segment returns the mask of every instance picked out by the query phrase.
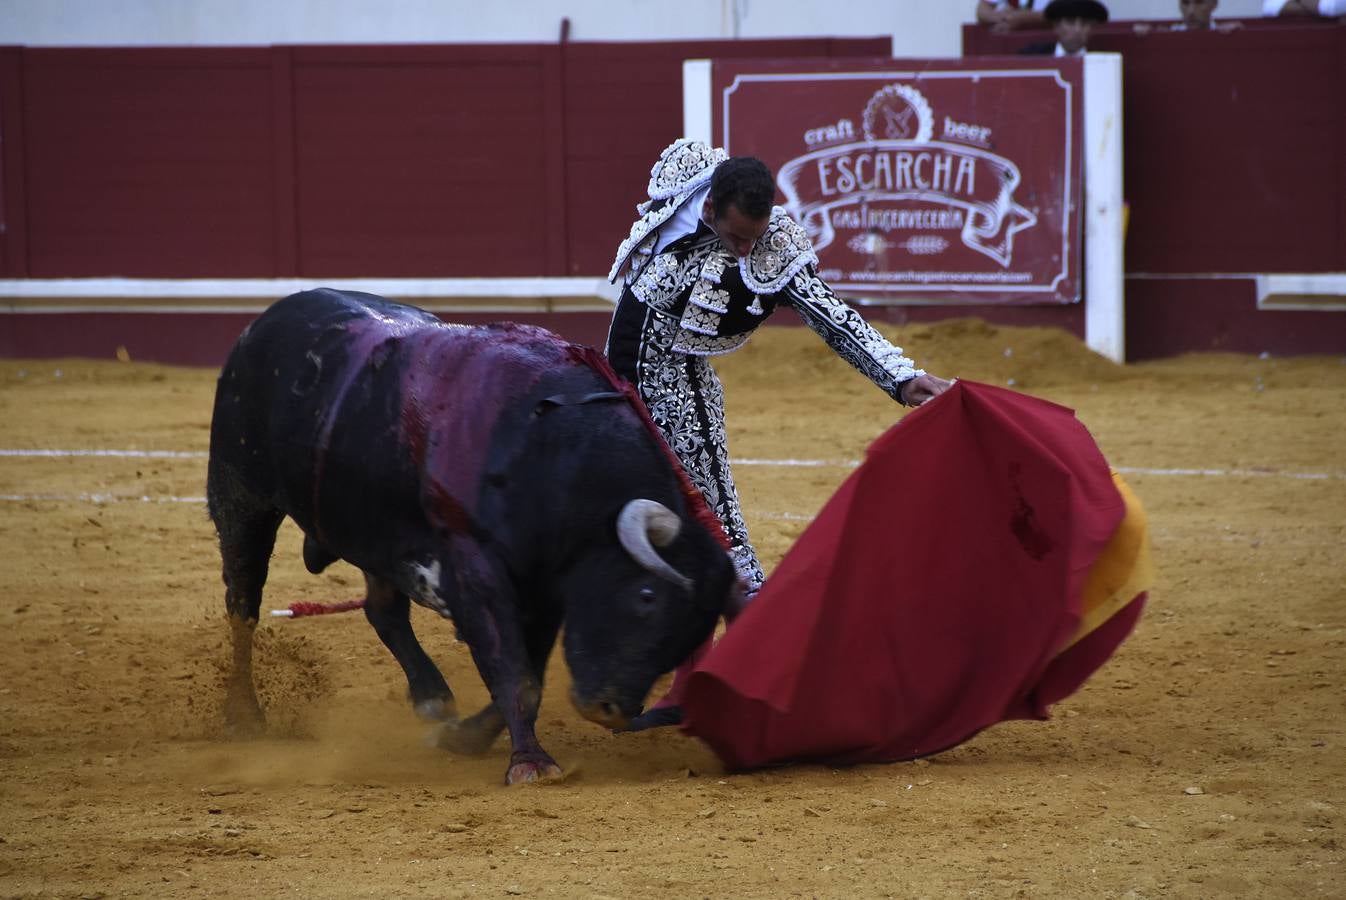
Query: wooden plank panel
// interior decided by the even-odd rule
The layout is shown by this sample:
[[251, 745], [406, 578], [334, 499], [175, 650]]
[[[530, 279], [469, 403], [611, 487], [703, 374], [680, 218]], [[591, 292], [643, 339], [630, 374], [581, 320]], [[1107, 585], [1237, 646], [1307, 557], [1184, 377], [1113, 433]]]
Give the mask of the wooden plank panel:
[[1201, 279], [1128, 279], [1127, 288], [1126, 346], [1129, 361], [1168, 357], [1189, 352], [1270, 353], [1274, 355], [1309, 354], [1341, 354], [1346, 347], [1346, 314], [1332, 311], [1276, 311], [1257, 308], [1255, 281], [1251, 280]]
[[[1125, 195], [1131, 209], [1126, 251], [1128, 271], [1157, 273], [1341, 271], [1346, 255], [1346, 93], [1339, 88], [1346, 76], [1346, 28], [1327, 19], [1245, 20], [1243, 28], [1229, 33], [1161, 32], [1135, 35], [1129, 22], [1113, 22], [1098, 29], [1089, 49], [1123, 54]], [[973, 26], [963, 28], [966, 55], [1010, 54], [1024, 44], [1045, 37], [1043, 33], [998, 34]]]
[[274, 272], [271, 188], [271, 121], [268, 104], [257, 100], [270, 96], [270, 63], [264, 51], [26, 50], [24, 78], [28, 205], [29, 275], [40, 277], [117, 275], [170, 277], [267, 276]]
[[[1337, 233], [1339, 238], [1337, 246], [1338, 253], [1334, 267], [1338, 271], [1346, 271], [1346, 90], [1339, 89], [1334, 92], [1337, 101], [1336, 114], [1337, 129], [1336, 140], [1336, 159], [1338, 163], [1336, 167], [1336, 194], [1338, 201]], [[1336, 52], [1337, 72], [1335, 84], [1339, 86], [1346, 83], [1346, 27], [1339, 27], [1336, 31]]]
[[541, 198], [543, 229], [545, 240], [545, 273], [551, 275], [580, 274], [567, 270], [569, 259], [569, 234], [566, 198], [566, 137], [568, 112], [565, 102], [565, 81], [566, 61], [563, 45], [545, 49], [543, 56], [543, 131], [540, 142], [544, 158], [545, 191]]
[[422, 48], [409, 49], [409, 62], [400, 61], [396, 48], [381, 48], [376, 58], [364, 53], [358, 66], [331, 52], [315, 63], [298, 53], [294, 73], [301, 273], [325, 276], [447, 276], [546, 275], [547, 222], [541, 206], [547, 193], [545, 75], [540, 50], [527, 55], [443, 54], [427, 62]]
[[[1339, 92], [1334, 36], [1327, 30], [1294, 31], [1276, 30], [1232, 34], [1154, 35], [1155, 41], [1133, 49], [1136, 39], [1127, 38], [1124, 50], [1125, 191], [1130, 208], [1128, 269], [1143, 272], [1226, 271], [1321, 271], [1331, 268], [1345, 242], [1337, 222], [1339, 205], [1334, 187], [1345, 163], [1333, 135]], [[1177, 39], [1191, 38], [1178, 48]]]
[[28, 276], [25, 145], [23, 118], [22, 50], [17, 47], [0, 48], [0, 272], [6, 277], [15, 278]]
[[855, 39], [791, 39], [633, 43], [574, 43], [566, 45], [566, 168], [570, 274], [606, 274], [619, 241], [625, 237], [634, 218], [633, 205], [643, 198], [650, 170], [659, 153], [682, 133], [682, 61], [689, 58], [740, 57], [808, 57], [834, 55], [872, 55], [881, 44], [885, 56], [890, 46], [888, 39]]
[[273, 276], [278, 277], [294, 276], [298, 270], [298, 229], [296, 203], [297, 162], [295, 157], [294, 122], [293, 69], [292, 50], [277, 46], [271, 53], [271, 146], [272, 178], [271, 195], [273, 206]]
[[271, 117], [266, 103], [272, 79], [266, 51], [25, 50], [24, 55], [28, 212], [28, 255], [31, 276], [267, 276], [273, 272], [271, 180]]

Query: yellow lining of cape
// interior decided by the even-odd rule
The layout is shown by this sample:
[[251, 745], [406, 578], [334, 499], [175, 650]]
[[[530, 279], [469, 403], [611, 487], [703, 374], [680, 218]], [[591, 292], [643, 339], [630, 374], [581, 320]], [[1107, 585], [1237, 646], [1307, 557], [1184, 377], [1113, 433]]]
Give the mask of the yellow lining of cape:
[[1124, 517], [1087, 576], [1081, 598], [1081, 621], [1076, 631], [1057, 653], [1063, 652], [1092, 632], [1125, 607], [1140, 594], [1153, 586], [1154, 570], [1150, 549], [1146, 515], [1138, 499], [1116, 471], [1112, 471], [1112, 477], [1125, 505]]

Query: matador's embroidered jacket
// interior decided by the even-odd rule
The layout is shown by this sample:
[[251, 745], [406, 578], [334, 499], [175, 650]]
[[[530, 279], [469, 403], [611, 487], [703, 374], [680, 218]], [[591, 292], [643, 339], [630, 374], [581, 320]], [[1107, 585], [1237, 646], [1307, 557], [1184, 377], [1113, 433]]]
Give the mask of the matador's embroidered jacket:
[[835, 351], [896, 400], [901, 382], [925, 373], [835, 295], [816, 272], [817, 257], [803, 228], [780, 207], [773, 208], [768, 228], [747, 257], [738, 260], [706, 226], [655, 254], [660, 230], [683, 204], [708, 185], [714, 168], [727, 157], [725, 151], [698, 141], [679, 140], [665, 150], [652, 170], [648, 190], [650, 199], [636, 207], [640, 215], [620, 247], [608, 278], [613, 281], [626, 268], [622, 303], [639, 302], [678, 320], [664, 351], [707, 357], [737, 350], [778, 306], [790, 306]]
[[758, 589], [765, 578], [749, 539], [729, 465], [722, 388], [707, 357], [736, 350], [779, 305], [791, 306], [834, 350], [896, 400], [903, 382], [924, 373], [835, 295], [816, 273], [817, 257], [804, 230], [779, 207], [773, 209], [768, 228], [747, 257], [738, 260], [703, 222], [691, 234], [660, 236], [660, 229], [698, 219], [677, 214], [681, 207], [704, 195], [715, 167], [727, 158], [725, 152], [701, 142], [681, 140], [666, 149], [652, 170], [648, 200], [636, 207], [640, 217], [619, 249], [609, 277], [614, 280], [625, 271], [624, 287], [609, 333], [606, 352], [615, 371], [635, 384], [651, 415], [691, 479], [725, 527], [736, 567], [751, 593]]

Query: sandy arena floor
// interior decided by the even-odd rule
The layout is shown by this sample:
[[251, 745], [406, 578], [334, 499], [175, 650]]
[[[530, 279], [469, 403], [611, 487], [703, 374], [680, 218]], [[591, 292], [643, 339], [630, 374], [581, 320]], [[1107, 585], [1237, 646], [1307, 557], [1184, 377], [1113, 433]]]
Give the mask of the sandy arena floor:
[[[1105, 362], [1062, 333], [958, 321], [893, 335], [930, 371], [1014, 387], [1072, 406], [1147, 506], [1160, 576], [1136, 635], [1048, 722], [1001, 725], [930, 761], [839, 769], [811, 765], [728, 775], [704, 746], [671, 730], [617, 737], [579, 718], [565, 699], [566, 674], [557, 654], [538, 734], [569, 774], [561, 784], [503, 788], [507, 740], [482, 759], [435, 751], [404, 701], [402, 674], [359, 614], [261, 625], [257, 669], [271, 734], [254, 743], [224, 740], [219, 720], [227, 642], [215, 539], [201, 499], [214, 372], [128, 363], [57, 360], [0, 361], [0, 449], [176, 451], [180, 456], [0, 456], [0, 897], [405, 896], [446, 897], [1281, 897], [1346, 896], [1346, 358], [1265, 359], [1208, 355], [1122, 368]], [[802, 329], [765, 328], [743, 352], [722, 360], [735, 457], [837, 461], [830, 467], [740, 467], [737, 474], [759, 551], [773, 565], [869, 443], [902, 412]], [[316, 579], [302, 570], [299, 533], [287, 523], [276, 548], [267, 607], [357, 597], [359, 573], [339, 565]], [[467, 709], [486, 697], [465, 649], [430, 614], [416, 610], [415, 624]]]

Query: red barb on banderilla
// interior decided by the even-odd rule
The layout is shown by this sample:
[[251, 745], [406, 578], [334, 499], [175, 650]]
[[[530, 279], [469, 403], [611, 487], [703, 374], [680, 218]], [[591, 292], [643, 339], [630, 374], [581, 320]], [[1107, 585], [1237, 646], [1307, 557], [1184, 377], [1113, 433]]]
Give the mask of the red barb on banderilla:
[[273, 617], [296, 618], [330, 614], [349, 611], [363, 608], [366, 603], [363, 599], [328, 604], [313, 602], [296, 602], [283, 609], [270, 610]]

